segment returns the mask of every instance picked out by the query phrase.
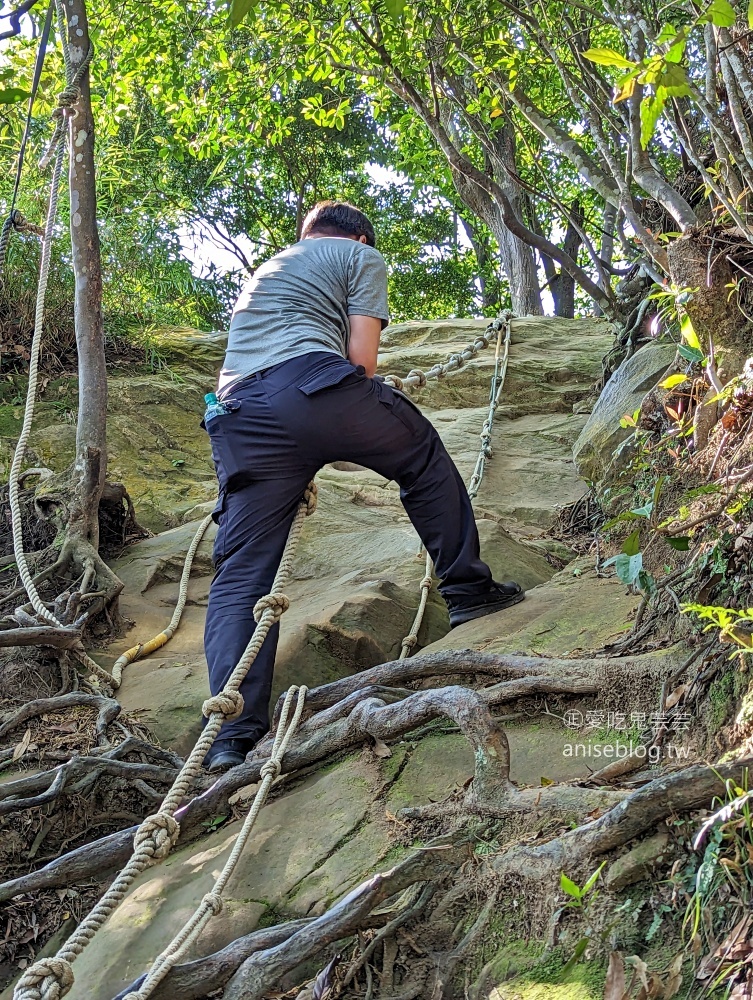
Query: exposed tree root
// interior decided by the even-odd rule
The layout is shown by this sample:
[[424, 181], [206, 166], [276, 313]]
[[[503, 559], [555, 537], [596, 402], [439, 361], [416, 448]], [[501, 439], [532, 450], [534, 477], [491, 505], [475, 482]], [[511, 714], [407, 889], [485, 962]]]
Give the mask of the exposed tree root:
[[96, 735], [101, 746], [105, 743], [107, 726], [120, 714], [121, 705], [113, 699], [82, 692], [73, 692], [58, 697], [39, 699], [25, 703], [16, 713], [0, 725], [0, 739], [4, 738], [11, 731], [28, 720], [44, 714], [78, 706], [94, 707], [99, 709], [96, 725]]
[[347, 895], [326, 913], [298, 931], [283, 943], [253, 954], [242, 963], [225, 987], [224, 1000], [260, 1000], [290, 972], [306, 961], [316, 956], [329, 945], [348, 937], [370, 925], [370, 913], [386, 899], [420, 881], [436, 880], [450, 873], [470, 856], [468, 845], [450, 845], [448, 850], [418, 852], [388, 872], [373, 877]]
[[71, 794], [81, 791], [79, 784], [83, 779], [87, 783], [103, 775], [156, 781], [160, 783], [171, 783], [177, 773], [177, 768], [119, 760], [117, 756], [122, 755], [125, 744], [99, 757], [83, 756], [75, 757], [53, 770], [27, 776], [5, 784], [0, 788], [0, 815], [5, 815], [45, 804], [55, 800], [66, 790]]
[[50, 626], [35, 625], [27, 627], [18, 627], [0, 630], [0, 647], [27, 646], [47, 646], [61, 650], [77, 648], [81, 646], [81, 635], [80, 631], [64, 628], [57, 628]]
[[[159, 984], [152, 995], [155, 1000], [197, 1000], [222, 987], [247, 957], [259, 951], [263, 951], [283, 943], [304, 927], [311, 923], [313, 919], [304, 918], [257, 930], [236, 939], [225, 948], [202, 959], [175, 967], [163, 982]], [[113, 1000], [120, 1000], [139, 987], [145, 978], [144, 974], [119, 993]]]
[[[300, 920], [240, 937], [221, 951], [173, 970], [154, 994], [156, 1000], [195, 1000], [225, 985], [224, 1000], [260, 1000], [298, 966], [328, 952], [328, 947], [369, 928], [382, 928], [363, 949], [346, 972], [341, 988], [353, 982], [358, 971], [366, 966], [379, 945], [423, 911], [444, 877], [457, 873], [472, 853], [463, 830], [428, 843], [392, 870], [368, 880], [316, 920]], [[650, 831], [662, 820], [709, 804], [714, 795], [723, 794], [726, 778], [741, 779], [744, 769], [753, 762], [753, 757], [717, 768], [697, 767], [657, 780], [630, 795], [598, 819], [536, 846], [518, 845], [486, 859], [486, 869], [501, 887], [508, 876], [523, 877], [540, 885], [556, 881], [562, 869], [613, 850]], [[400, 983], [399, 992], [380, 992], [380, 996], [445, 996], [455, 970], [484, 929], [496, 904], [493, 892], [471, 927], [449, 951], [433, 954], [431, 962], [413, 970], [416, 981]], [[412, 896], [391, 912], [387, 922], [377, 905], [412, 884], [417, 887]], [[448, 910], [453, 896], [467, 891], [464, 879], [426, 919], [436, 925], [442, 918], [441, 911]], [[122, 991], [115, 1000], [121, 1000], [129, 990]]]
[[[390, 661], [314, 689], [307, 696], [307, 711], [320, 711], [371, 685], [392, 686], [428, 678], [476, 674], [507, 678], [522, 678], [539, 677], [545, 673], [562, 674], [563, 678], [574, 680], [580, 675], [593, 677], [601, 662], [598, 658], [567, 659], [507, 654], [490, 654], [468, 650], [444, 650], [432, 653], [419, 654], [409, 659]], [[649, 661], [647, 656], [620, 657], [619, 662], [627, 671], [638, 670]], [[282, 703], [281, 696], [275, 710], [275, 721]], [[616, 660], [608, 655], [603, 661], [613, 664]]]
[[[509, 779], [509, 750], [504, 732], [492, 717], [489, 709], [525, 697], [555, 693], [581, 696], [595, 693], [597, 686], [589, 679], [537, 676], [504, 681], [477, 691], [457, 686], [411, 692], [392, 703], [389, 693], [382, 691], [378, 699], [368, 690], [361, 693], [352, 692], [342, 710], [336, 705], [304, 722], [295, 735], [283, 763], [283, 773], [291, 773], [374, 740], [393, 741], [436, 717], [452, 718], [470, 742], [475, 752], [475, 779], [465, 798], [468, 811], [495, 811], [499, 803], [516, 800], [523, 809], [540, 793], [517, 792]], [[125, 830], [87, 846], [80, 857], [75, 851], [34, 872], [0, 886], [0, 902], [21, 891], [58, 887], [81, 877], [101, 877], [124, 864], [131, 852], [133, 830]], [[176, 814], [181, 826], [180, 843], [188, 843], [205, 830], [203, 823], [228, 809], [228, 797], [239, 788], [259, 780], [261, 769], [271, 749], [271, 740], [264, 740], [245, 763], [225, 774], [204, 793], [193, 799]], [[429, 676], [445, 663], [445, 670], [457, 673], [458, 657], [454, 654], [401, 662], [403, 671], [430, 671]], [[499, 664], [512, 658], [465, 654], [467, 660], [480, 656], [489, 668], [501, 669]], [[49, 787], [51, 776], [48, 771], [35, 793]], [[542, 809], [553, 794], [549, 789], [536, 804]], [[524, 656], [511, 666], [523, 669], [519, 661], [529, 662]], [[584, 790], [581, 802], [594, 801]], [[559, 795], [569, 794], [560, 788]], [[571, 661], [559, 661], [563, 666]]]
[[537, 880], [555, 876], [565, 867], [583, 859], [601, 855], [624, 845], [655, 827], [661, 821], [674, 814], [681, 815], [710, 804], [713, 798], [725, 794], [725, 780], [732, 778], [739, 782], [753, 762], [753, 756], [743, 758], [731, 764], [691, 767], [657, 779], [630, 794], [601, 817], [541, 845], [516, 847], [493, 861], [494, 870], [500, 875], [523, 869], [535, 872]]

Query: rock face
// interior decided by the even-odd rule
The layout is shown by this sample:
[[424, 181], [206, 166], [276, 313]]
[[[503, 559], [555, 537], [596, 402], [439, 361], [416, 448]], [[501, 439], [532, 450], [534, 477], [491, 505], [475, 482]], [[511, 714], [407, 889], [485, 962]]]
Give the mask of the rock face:
[[[433, 594], [419, 640], [424, 647], [559, 654], [595, 649], [624, 628], [637, 602], [617, 581], [597, 577], [586, 559], [556, 572], [546, 553], [554, 546], [545, 535], [558, 506], [574, 500], [585, 490], [572, 461], [572, 446], [588, 419], [583, 407], [613, 337], [608, 323], [548, 319], [515, 320], [508, 378], [493, 437], [494, 452], [475, 504], [484, 555], [498, 579], [517, 578], [530, 592], [522, 605], [448, 631], [442, 599]], [[191, 957], [208, 954], [261, 923], [320, 913], [357, 884], [416, 846], [396, 845], [394, 818], [400, 809], [442, 799], [464, 785], [473, 772], [473, 755], [465, 739], [442, 724], [424, 729], [391, 746], [391, 757], [381, 760], [368, 748], [312, 775], [279, 781], [226, 893], [225, 909], [208, 926]], [[275, 691], [294, 683], [318, 684], [395, 656], [414, 616], [423, 569], [416, 536], [401, 506], [395, 486], [365, 469], [328, 467], [319, 474], [319, 510], [306, 523], [290, 588], [291, 608], [282, 620]], [[133, 494], [139, 516], [148, 508], [154, 524], [173, 522], [171, 529], [132, 547], [114, 566], [126, 585], [121, 607], [137, 628], [98, 657], [106, 666], [127, 647], [160, 631], [172, 615], [184, 553], [214, 486], [207, 442], [196, 434], [197, 412], [191, 393], [204, 391], [200, 376], [190, 391], [163, 377], [156, 383], [130, 380], [113, 390], [112, 462]], [[240, 821], [217, 817], [218, 828], [143, 874], [76, 964], [71, 1000], [108, 1000], [148, 967], [207, 891], [231, 849]], [[183, 754], [195, 739], [206, 683], [201, 637], [211, 571], [211, 530], [198, 550], [183, 624], [173, 640], [151, 657], [127, 667], [118, 695], [126, 710], [139, 713], [165, 743]], [[467, 480], [475, 463], [488, 399], [493, 350], [416, 397], [437, 427]], [[563, 753], [569, 734], [551, 714], [508, 724], [513, 780], [530, 785], [586, 777], [586, 762]], [[484, 322], [409, 323], [386, 330], [379, 370], [404, 374], [412, 367], [426, 368], [471, 341]], [[604, 677], [605, 709], [633, 697], [632, 708], [654, 703], [660, 665], [636, 671], [628, 693]], [[207, 369], [221, 358], [221, 338], [206, 342], [200, 357]], [[124, 422], [135, 399], [143, 421]], [[36, 447], [43, 450], [45, 437], [61, 431], [40, 429]], [[187, 335], [180, 340], [187, 357], [196, 346]], [[665, 674], [678, 661], [668, 653]]]
[[642, 348], [624, 362], [611, 377], [595, 405], [573, 448], [573, 455], [578, 471], [583, 479], [593, 482], [599, 481], [612, 461], [616, 448], [632, 434], [631, 428], [620, 427], [620, 419], [626, 415], [632, 415], [639, 407], [646, 393], [653, 388], [672, 361], [676, 352], [676, 345], [652, 343]]
[[666, 828], [638, 844], [624, 855], [616, 860], [608, 869], [605, 878], [605, 886], [612, 891], [617, 891], [649, 877], [654, 869], [663, 857], [669, 846], [669, 835]]
[[[397, 656], [414, 617], [423, 565], [418, 539], [400, 503], [396, 485], [367, 470], [326, 468], [318, 476], [320, 496], [316, 515], [307, 520], [288, 593], [292, 609], [283, 617], [274, 695], [294, 683], [318, 684]], [[483, 553], [497, 579], [516, 579], [529, 590], [547, 581], [556, 571], [546, 557], [550, 544], [545, 535], [557, 505], [576, 499], [583, 490], [569, 452], [587, 417], [572, 410], [589, 392], [600, 371], [600, 358], [611, 344], [611, 326], [601, 321], [547, 320], [537, 317], [514, 321], [510, 364], [493, 436], [494, 451], [475, 503]], [[211, 572], [211, 530], [198, 552], [182, 626], [174, 640], [151, 657], [127, 667], [120, 696], [125, 708], [142, 713], [161, 740], [182, 753], [195, 741], [206, 691], [202, 630]], [[148, 494], [153, 516], [168, 519], [171, 504], [191, 518], [205, 515], [207, 494], [214, 483], [207, 441], [193, 437], [198, 429], [187, 389], [164, 378], [160, 393], [151, 379], [113, 388], [110, 402], [117, 417], [120, 400], [142, 400], [138, 409], [161, 421], [162, 432], [150, 425], [149, 435], [177, 440], [179, 423], [187, 424], [186, 468], [168, 466], [156, 444], [149, 449], [136, 428], [125, 452], [114, 451], [113, 465], [121, 471], [141, 515], [139, 497]], [[172, 614], [185, 552], [198, 522], [192, 521], [130, 548], [114, 568], [127, 585], [120, 604], [125, 615], [138, 623], [138, 630], [97, 657], [107, 666], [126, 648], [160, 631]], [[486, 415], [494, 352], [491, 348], [459, 372], [415, 395], [434, 422], [467, 482], [477, 459], [480, 430]], [[471, 320], [404, 324], [385, 330], [385, 349], [380, 358], [380, 372], [404, 374], [413, 367], [426, 368], [474, 340], [486, 322]], [[419, 639], [422, 646], [439, 639], [447, 630], [446, 608], [439, 595], [433, 592]], [[137, 453], [143, 450], [148, 479], [136, 479]], [[211, 359], [222, 354], [213, 340], [206, 349]], [[180, 351], [192, 349], [182, 338]]]

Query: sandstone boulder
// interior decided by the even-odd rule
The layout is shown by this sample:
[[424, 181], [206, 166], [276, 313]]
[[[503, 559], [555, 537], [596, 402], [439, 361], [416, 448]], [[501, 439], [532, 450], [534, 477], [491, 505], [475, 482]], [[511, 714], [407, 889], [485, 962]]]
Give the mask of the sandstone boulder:
[[615, 449], [632, 434], [631, 427], [620, 427], [620, 420], [626, 415], [632, 415], [639, 407], [644, 397], [657, 383], [675, 356], [676, 348], [674, 344], [652, 343], [642, 348], [624, 362], [612, 376], [602, 392], [573, 448], [573, 456], [580, 476], [587, 481], [598, 482], [613, 459]]

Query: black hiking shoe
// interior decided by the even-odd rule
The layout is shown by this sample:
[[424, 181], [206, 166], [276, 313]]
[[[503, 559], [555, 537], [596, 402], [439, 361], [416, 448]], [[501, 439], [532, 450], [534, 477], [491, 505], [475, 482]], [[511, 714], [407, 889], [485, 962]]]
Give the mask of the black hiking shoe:
[[203, 767], [211, 773], [226, 771], [245, 762], [247, 754], [253, 750], [258, 740], [253, 738], [233, 738], [229, 739], [216, 741], [207, 753], [203, 762]]
[[493, 613], [505, 609], [521, 602], [525, 597], [525, 591], [516, 583], [512, 581], [500, 583], [493, 580], [490, 590], [483, 594], [451, 598], [447, 600], [448, 605], [451, 629], [461, 624]]

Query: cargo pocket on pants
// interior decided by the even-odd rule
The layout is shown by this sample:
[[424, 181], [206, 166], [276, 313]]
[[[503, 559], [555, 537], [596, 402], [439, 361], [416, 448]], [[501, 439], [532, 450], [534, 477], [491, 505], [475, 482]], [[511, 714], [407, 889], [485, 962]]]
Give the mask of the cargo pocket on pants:
[[233, 399], [234, 407], [231, 412], [213, 417], [204, 428], [209, 436], [212, 454], [221, 494], [227, 489], [229, 483], [243, 472], [248, 463], [241, 434], [240, 421], [241, 403]]

